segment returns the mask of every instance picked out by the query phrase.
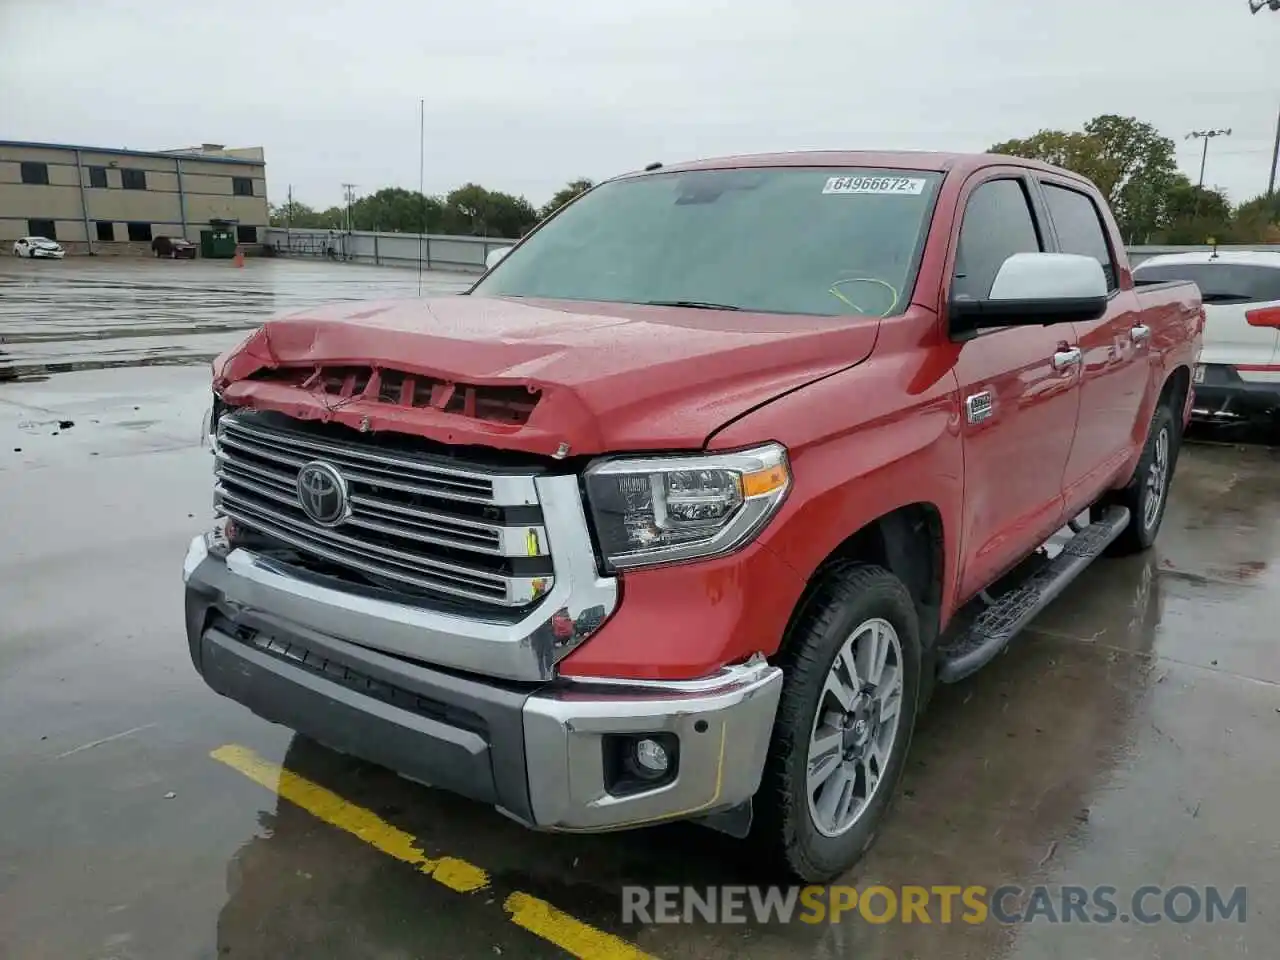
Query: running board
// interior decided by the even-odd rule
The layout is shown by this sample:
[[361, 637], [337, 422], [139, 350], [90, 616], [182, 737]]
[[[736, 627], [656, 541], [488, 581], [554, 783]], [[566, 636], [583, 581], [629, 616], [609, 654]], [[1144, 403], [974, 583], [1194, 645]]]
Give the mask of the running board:
[[971, 626], [957, 638], [939, 649], [939, 681], [946, 683], [955, 682], [971, 675], [998, 655], [1020, 631], [1053, 600], [1125, 530], [1130, 518], [1128, 508], [1114, 505], [1101, 517], [1068, 540], [1058, 555], [1016, 588], [1000, 597], [981, 612]]

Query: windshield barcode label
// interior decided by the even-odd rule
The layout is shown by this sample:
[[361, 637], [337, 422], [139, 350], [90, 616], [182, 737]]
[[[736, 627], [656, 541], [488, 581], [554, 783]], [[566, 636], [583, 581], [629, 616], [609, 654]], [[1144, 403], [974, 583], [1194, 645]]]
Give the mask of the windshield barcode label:
[[922, 195], [927, 181], [923, 178], [873, 176], [837, 176], [828, 179], [823, 189], [823, 194], [889, 194]]

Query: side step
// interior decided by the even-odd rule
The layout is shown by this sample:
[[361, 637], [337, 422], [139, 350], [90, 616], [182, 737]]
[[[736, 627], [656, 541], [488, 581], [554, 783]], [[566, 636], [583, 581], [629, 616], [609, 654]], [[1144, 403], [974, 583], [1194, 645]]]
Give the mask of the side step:
[[1068, 540], [1058, 555], [1016, 588], [1005, 594], [983, 610], [968, 629], [939, 650], [939, 681], [951, 683], [967, 677], [985, 665], [1004, 649], [1012, 639], [1123, 532], [1130, 519], [1128, 508], [1114, 505], [1102, 516]]

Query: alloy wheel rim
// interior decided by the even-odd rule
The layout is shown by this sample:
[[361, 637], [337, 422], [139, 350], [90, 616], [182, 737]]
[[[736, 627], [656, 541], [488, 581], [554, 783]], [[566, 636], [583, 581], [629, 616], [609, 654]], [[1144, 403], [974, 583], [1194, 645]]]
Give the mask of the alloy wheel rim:
[[1162, 428], [1156, 437], [1152, 460], [1147, 472], [1144, 501], [1144, 528], [1150, 530], [1156, 522], [1166, 493], [1169, 461], [1169, 434], [1167, 428]]
[[865, 816], [885, 777], [888, 763], [899, 734], [904, 683], [902, 646], [895, 628], [885, 620], [876, 618], [863, 622], [850, 633], [834, 659], [819, 696], [807, 754], [806, 793], [810, 818], [816, 830], [825, 837], [839, 837], [853, 828]]

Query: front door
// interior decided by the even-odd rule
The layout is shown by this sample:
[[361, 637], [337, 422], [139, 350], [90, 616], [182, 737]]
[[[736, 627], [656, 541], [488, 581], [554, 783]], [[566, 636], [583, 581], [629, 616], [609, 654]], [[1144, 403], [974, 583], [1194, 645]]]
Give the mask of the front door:
[[[1014, 565], [1064, 522], [1063, 479], [1076, 428], [1079, 399], [1079, 362], [1073, 323], [993, 329], [965, 342], [955, 365], [961, 393], [961, 426], [965, 461], [963, 543], [958, 599], [964, 602]], [[955, 262], [952, 296], [987, 297], [1000, 266], [1011, 254], [1045, 250], [1043, 225], [1031, 202], [1030, 183], [1020, 175], [991, 178], [973, 188], [965, 204]]]

